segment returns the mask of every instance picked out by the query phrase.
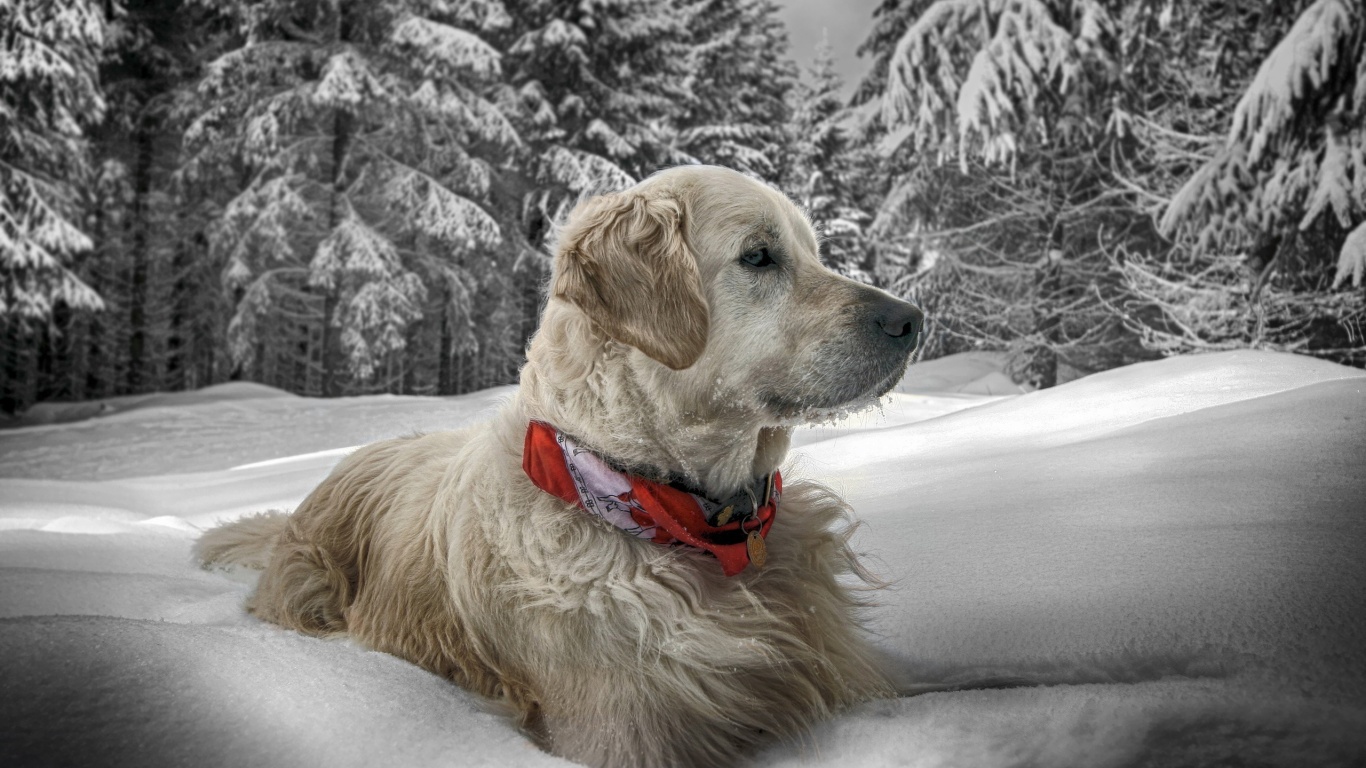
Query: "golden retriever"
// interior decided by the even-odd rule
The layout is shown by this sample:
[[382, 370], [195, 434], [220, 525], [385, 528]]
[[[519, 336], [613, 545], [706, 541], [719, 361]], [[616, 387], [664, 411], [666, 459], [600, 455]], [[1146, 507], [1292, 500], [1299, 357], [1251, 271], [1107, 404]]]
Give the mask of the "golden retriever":
[[[552, 753], [594, 766], [696, 766], [734, 763], [748, 746], [768, 738], [800, 738], [811, 723], [850, 703], [893, 693], [892, 684], [859, 624], [849, 576], [864, 574], [850, 549], [847, 507], [832, 492], [812, 483], [768, 481], [784, 459], [793, 426], [874, 401], [903, 376], [923, 318], [915, 307], [824, 268], [810, 222], [787, 198], [764, 184], [722, 167], [687, 166], [661, 172], [625, 192], [588, 199], [573, 211], [558, 238], [550, 294], [515, 395], [491, 422], [458, 431], [387, 440], [354, 452], [290, 515], [266, 512], [206, 532], [197, 547], [204, 564], [239, 564], [265, 569], [247, 608], [265, 620], [315, 636], [346, 634], [372, 648], [397, 655], [512, 708], [526, 732]], [[632, 484], [695, 499], [723, 540], [715, 553], [674, 538], [624, 530], [590, 499], [579, 505], [537, 487], [525, 467], [536, 458], [558, 459], [553, 440], [569, 436], [562, 468], [585, 452]], [[529, 429], [539, 423], [553, 435], [550, 453], [531, 455]], [[748, 498], [744, 520], [726, 522], [721, 501]]]

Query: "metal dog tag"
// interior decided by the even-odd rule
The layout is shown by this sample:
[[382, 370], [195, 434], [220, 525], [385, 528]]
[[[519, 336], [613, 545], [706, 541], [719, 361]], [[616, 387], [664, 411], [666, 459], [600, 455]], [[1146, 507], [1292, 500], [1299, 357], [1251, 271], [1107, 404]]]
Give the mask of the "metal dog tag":
[[762, 569], [766, 563], [767, 555], [766, 544], [764, 539], [760, 534], [759, 529], [749, 532], [746, 544], [749, 558], [752, 564], [756, 567]]

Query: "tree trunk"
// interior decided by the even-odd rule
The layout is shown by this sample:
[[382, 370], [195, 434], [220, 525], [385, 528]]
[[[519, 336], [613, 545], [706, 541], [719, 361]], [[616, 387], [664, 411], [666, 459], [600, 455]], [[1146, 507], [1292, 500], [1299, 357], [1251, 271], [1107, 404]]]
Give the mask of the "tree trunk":
[[337, 379], [338, 361], [340, 349], [335, 336], [333, 323], [337, 304], [335, 289], [330, 289], [324, 294], [323, 305], [323, 322], [320, 341], [322, 368], [322, 378], [321, 393], [323, 397], [337, 397]]
[[130, 224], [133, 230], [128, 279], [129, 292], [128, 296], [129, 308], [128, 366], [126, 374], [127, 391], [131, 393], [141, 392], [148, 384], [147, 369], [147, 300], [150, 253], [147, 206], [150, 189], [153, 154], [153, 135], [145, 121], [140, 119], [134, 135], [134, 194], [132, 215]]
[[1030, 367], [1032, 383], [1040, 389], [1047, 389], [1056, 385], [1058, 368], [1057, 346], [1060, 342], [1061, 319], [1058, 308], [1065, 256], [1062, 224], [1054, 222], [1046, 240], [1046, 249], [1042, 265], [1035, 274], [1035, 332], [1043, 341], [1031, 354]]
[[[345, 191], [345, 166], [354, 130], [354, 118], [348, 111], [339, 109], [334, 113], [333, 128], [331, 183], [331, 202], [329, 211], [328, 232], [334, 230], [344, 216], [343, 203]], [[335, 338], [334, 323], [340, 287], [335, 280], [324, 296], [323, 321], [321, 344], [323, 377], [322, 394], [326, 397], [336, 396], [336, 381], [340, 352], [340, 346]], [[343, 24], [343, 40], [345, 28]]]
[[[191, 337], [192, 333], [194, 309], [192, 291], [193, 282], [190, 278], [192, 268], [191, 237], [181, 237], [177, 243], [172, 268], [175, 277], [172, 289], [171, 310], [166, 346], [165, 384], [171, 390], [180, 391], [190, 388], [193, 384]], [[183, 233], [184, 211], [178, 216], [179, 230]]]
[[27, 367], [24, 363], [24, 341], [20, 327], [22, 320], [10, 317], [0, 319], [4, 326], [3, 371], [0, 376], [0, 411], [9, 414], [15, 414], [26, 406], [23, 395], [25, 380], [27, 376]]
[[454, 388], [452, 364], [453, 360], [453, 337], [451, 331], [450, 304], [452, 297], [452, 292], [448, 283], [443, 292], [440, 322], [440, 333], [438, 349], [438, 383], [437, 392], [441, 395], [455, 394]]

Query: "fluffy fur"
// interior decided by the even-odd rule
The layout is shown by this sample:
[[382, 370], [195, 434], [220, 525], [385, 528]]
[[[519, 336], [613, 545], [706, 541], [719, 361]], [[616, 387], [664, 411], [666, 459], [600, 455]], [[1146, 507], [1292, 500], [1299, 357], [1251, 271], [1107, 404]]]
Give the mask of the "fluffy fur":
[[[789, 480], [768, 543], [768, 564], [728, 579], [706, 553], [634, 539], [534, 487], [521, 471], [523, 439], [530, 419], [547, 421], [640, 475], [681, 476], [718, 499], [776, 469], [786, 453], [791, 424], [882, 394], [904, 371], [921, 317], [913, 307], [822, 268], [810, 224], [787, 199], [758, 182], [721, 168], [685, 167], [659, 174], [627, 192], [580, 204], [560, 234], [550, 297], [515, 396], [492, 422], [457, 431], [383, 441], [349, 455], [293, 514], [249, 517], [205, 533], [198, 546], [205, 564], [240, 564], [265, 569], [247, 608], [263, 619], [319, 637], [345, 633], [373, 648], [400, 656], [510, 707], [530, 735], [556, 754], [594, 766], [681, 766], [733, 764], [739, 750], [768, 738], [800, 738], [811, 723], [848, 704], [893, 692], [859, 625], [848, 576], [862, 573], [847, 545], [849, 511], [836, 495], [817, 485]], [[740, 258], [762, 247], [774, 263], [755, 267]]]

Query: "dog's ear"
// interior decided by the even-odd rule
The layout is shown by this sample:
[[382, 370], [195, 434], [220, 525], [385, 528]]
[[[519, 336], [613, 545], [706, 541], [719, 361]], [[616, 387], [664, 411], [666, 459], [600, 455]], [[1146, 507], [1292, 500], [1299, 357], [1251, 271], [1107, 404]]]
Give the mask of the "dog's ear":
[[552, 296], [569, 301], [586, 313], [611, 339], [633, 346], [672, 369], [679, 370], [692, 366], [705, 348], [709, 327], [709, 313], [696, 260], [683, 237], [683, 209], [677, 200], [632, 191], [589, 199], [574, 210], [560, 236], [557, 251]]

